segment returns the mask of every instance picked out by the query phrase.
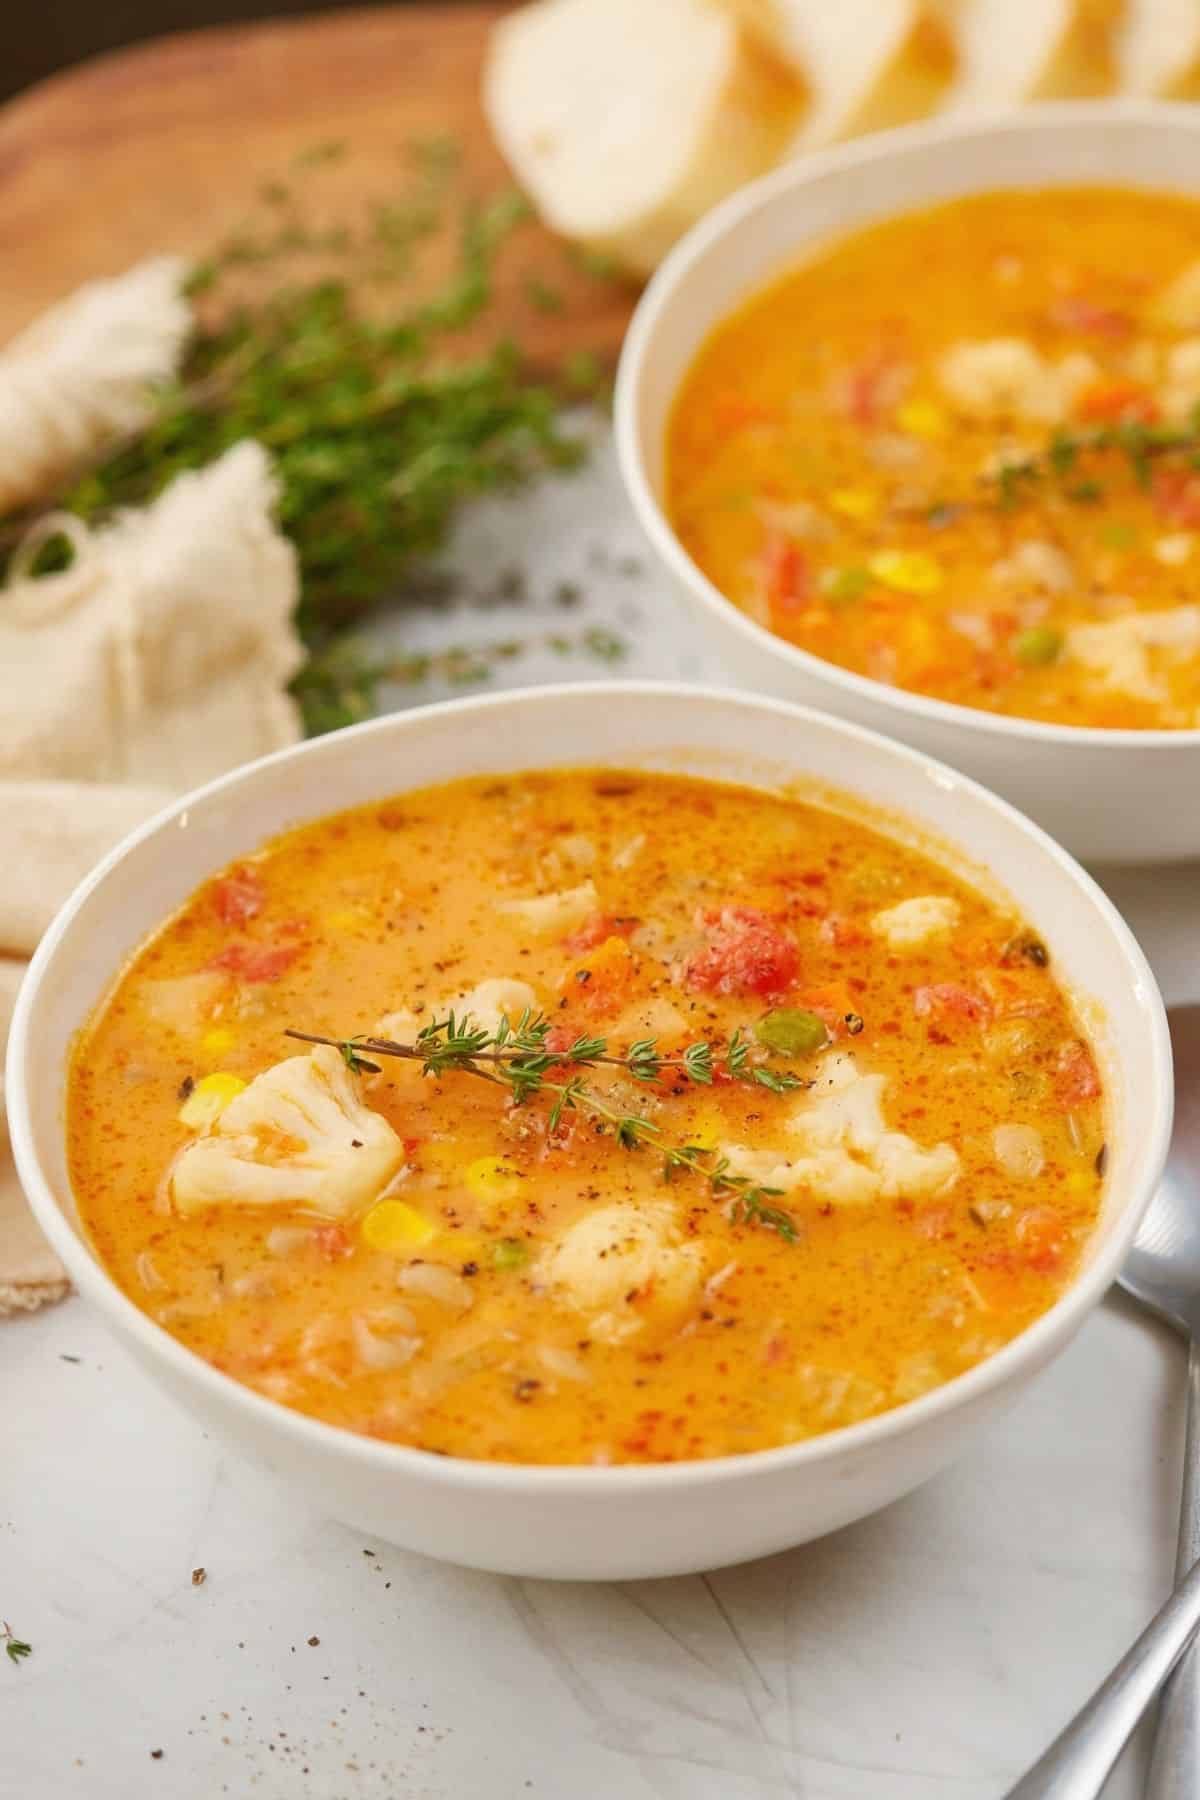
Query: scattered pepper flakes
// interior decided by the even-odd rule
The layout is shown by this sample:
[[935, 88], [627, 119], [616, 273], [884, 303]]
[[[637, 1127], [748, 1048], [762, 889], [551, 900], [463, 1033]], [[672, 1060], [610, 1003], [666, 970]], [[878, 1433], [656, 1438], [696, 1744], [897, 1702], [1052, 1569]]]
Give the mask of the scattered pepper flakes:
[[203, 1585], [207, 1578], [207, 1570], [202, 1566], [194, 1568], [191, 1572], [191, 1584], [196, 1587]]
[[307, 1640], [308, 1647], [317, 1647], [320, 1643], [320, 1638], [316, 1635], [312, 1635]]

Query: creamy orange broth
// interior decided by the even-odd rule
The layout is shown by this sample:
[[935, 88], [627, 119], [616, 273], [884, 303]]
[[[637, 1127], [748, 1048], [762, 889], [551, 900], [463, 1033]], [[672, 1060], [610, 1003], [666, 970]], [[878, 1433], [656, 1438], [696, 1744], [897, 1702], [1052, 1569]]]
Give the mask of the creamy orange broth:
[[[356, 1431], [463, 1457], [538, 1462], [664, 1461], [762, 1449], [842, 1426], [918, 1395], [988, 1356], [1040, 1314], [1068, 1282], [1098, 1213], [1104, 1108], [1092, 1055], [1039, 942], [938, 862], [845, 816], [783, 796], [670, 776], [580, 771], [460, 782], [340, 815], [286, 834], [202, 889], [136, 954], [80, 1039], [69, 1078], [69, 1159], [82, 1217], [103, 1262], [137, 1305], [214, 1366], [287, 1405]], [[553, 1023], [552, 1048], [598, 1031], [615, 1047], [655, 1034], [664, 1052], [748, 1033], [752, 1069], [793, 1070], [814, 1085], [784, 1094], [730, 1079], [719, 1055], [712, 1087], [670, 1074], [647, 1088], [609, 1067], [587, 1075], [613, 1106], [650, 1116], [666, 1142], [693, 1143], [772, 1178], [793, 1242], [765, 1222], [738, 1222], [697, 1172], [664, 1183], [655, 1149], [627, 1150], [578, 1111], [552, 1131], [545, 1095], [514, 1108], [503, 1090], [455, 1072], [436, 1082], [380, 1056], [381, 1074], [337, 1075], [398, 1134], [397, 1174], [343, 1210], [288, 1202], [289, 1159], [299, 1145], [277, 1120], [235, 1138], [249, 1162], [197, 1208], [185, 1172], [229, 1145], [222, 1132], [259, 1087], [246, 1087], [207, 1128], [180, 1122], [217, 1075], [246, 1082], [306, 1048], [282, 1036], [288, 1026], [341, 1037], [443, 1017], [446, 1002], [499, 978], [525, 983]], [[808, 1013], [809, 1053], [770, 1054], [753, 1035], [782, 1010]], [[389, 1128], [365, 1114], [342, 1158], [372, 1157]], [[268, 1205], [245, 1188], [263, 1174], [283, 1187]]]
[[[1192, 429], [1200, 396], [1200, 205], [1179, 197], [1103, 188], [978, 196], [894, 220], [832, 244], [753, 298], [712, 333], [683, 382], [668, 429], [667, 510], [680, 539], [699, 566], [741, 609], [791, 643], [874, 679], [971, 707], [1088, 727], [1180, 728], [1200, 725], [1200, 441]], [[1070, 461], [1066, 440], [1123, 431], [1128, 447], [1085, 450]], [[998, 471], [1038, 457], [1035, 479]], [[1184, 434], [1185, 448], [1165, 452], [1161, 434]]]

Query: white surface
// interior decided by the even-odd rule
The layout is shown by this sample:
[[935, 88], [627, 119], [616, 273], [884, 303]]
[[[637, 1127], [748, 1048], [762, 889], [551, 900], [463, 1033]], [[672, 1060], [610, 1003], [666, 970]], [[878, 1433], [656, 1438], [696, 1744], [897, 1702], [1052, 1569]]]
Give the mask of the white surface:
[[[1173, 1562], [1184, 1365], [1178, 1345], [1120, 1301], [1105, 1306], [970, 1461], [877, 1517], [809, 1547], [713, 1577], [583, 1588], [467, 1574], [392, 1550], [323, 1519], [212, 1442], [151, 1386], [82, 1301], [0, 1327], [0, 1614], [35, 1650], [19, 1669], [0, 1656], [0, 1795], [29, 1800], [212, 1800], [224, 1793], [273, 1800], [843, 1800], [996, 1800], [1120, 1653], [1167, 1591]], [[621, 607], [637, 648], [619, 672], [702, 675], [649, 582], [615, 571], [616, 559], [640, 550], [604, 457], [592, 471], [519, 504], [476, 509], [459, 551], [488, 562], [511, 557], [514, 530], [538, 545], [536, 590], [553, 622], [552, 583], [578, 574], [590, 590], [583, 616]], [[1200, 998], [1200, 867], [1117, 873], [1105, 883], [1142, 938], [1168, 999]], [[484, 641], [514, 629], [469, 612], [451, 623], [409, 621], [403, 641]], [[512, 680], [584, 671], [550, 652], [509, 665]], [[1116, 1800], [1137, 1795], [1136, 1751], [1110, 1786]], [[613, 552], [606, 570], [588, 562], [600, 542]]]
[[661, 510], [666, 423], [682, 376], [707, 335], [741, 300], [802, 258], [814, 246], [885, 217], [987, 191], [1108, 182], [1195, 195], [1200, 113], [1193, 106], [1071, 101], [975, 122], [942, 118], [842, 145], [778, 169], [737, 193], [701, 221], [664, 261], [641, 299], [623, 346], [616, 388], [616, 437], [630, 495], [664, 572], [689, 608], [693, 631], [704, 636], [728, 672], [747, 688], [832, 711], [920, 748], [1000, 792], [1082, 857], [1147, 862], [1200, 856], [1200, 808], [1195, 803], [1200, 756], [1200, 730], [1090, 730], [984, 712], [875, 682], [785, 641], [730, 603], [687, 555]]

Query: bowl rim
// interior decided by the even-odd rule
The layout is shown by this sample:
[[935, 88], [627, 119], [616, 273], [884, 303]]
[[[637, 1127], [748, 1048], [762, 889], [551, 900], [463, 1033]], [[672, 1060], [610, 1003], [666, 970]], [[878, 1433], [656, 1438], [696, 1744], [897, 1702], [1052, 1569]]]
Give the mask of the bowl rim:
[[[554, 684], [443, 701], [367, 721], [272, 753], [177, 798], [120, 841], [69, 896], [42, 937], [19, 991], [10, 1030], [4, 1079], [15, 1164], [32, 1211], [77, 1288], [140, 1353], [268, 1435], [279, 1431], [295, 1448], [387, 1475], [427, 1480], [444, 1489], [611, 1496], [733, 1482], [803, 1468], [869, 1449], [999, 1390], [1027, 1364], [1034, 1371], [1063, 1343], [1115, 1280], [1165, 1163], [1173, 1116], [1172, 1052], [1164, 1003], [1146, 957], [1112, 900], [1066, 850], [1019, 810], [968, 776], [878, 732], [807, 706], [723, 688], [669, 682], [608, 680]], [[683, 695], [696, 708], [695, 747], [704, 747], [703, 719], [710, 708], [737, 706], [771, 717], [808, 723], [896, 759], [921, 776], [966, 792], [972, 805], [1014, 827], [1057, 865], [1103, 924], [1146, 1004], [1153, 1108], [1139, 1123], [1143, 1146], [1138, 1179], [1111, 1238], [1042, 1315], [995, 1354], [919, 1397], [870, 1418], [796, 1443], [720, 1457], [661, 1464], [534, 1464], [474, 1461], [375, 1439], [307, 1415], [257, 1392], [216, 1368], [175, 1338], [125, 1295], [83, 1237], [74, 1231], [42, 1165], [31, 1117], [29, 1091], [38, 1073], [28, 1068], [29, 1039], [43, 986], [69, 927], [126, 856], [164, 830], [189, 809], [249, 786], [269, 767], [320, 760], [330, 744], [357, 741], [366, 752], [376, 737], [419, 735], [429, 717], [495, 712], [542, 703], [678, 700]]]
[[[667, 254], [640, 297], [622, 345], [614, 389], [614, 432], [619, 470], [639, 523], [667, 569], [724, 629], [734, 631], [759, 651], [774, 655], [784, 665], [876, 706], [895, 709], [899, 730], [905, 716], [1001, 739], [1093, 749], [1168, 749], [1200, 746], [1200, 727], [1135, 729], [1081, 726], [991, 712], [889, 685], [836, 664], [782, 638], [744, 612], [701, 570], [681, 544], [652, 486], [641, 447], [638, 416], [641, 395], [660, 318], [707, 252], [746, 220], [830, 174], [862, 175], [911, 151], [1027, 134], [1032, 126], [1053, 127], [1065, 133], [1099, 128], [1184, 128], [1200, 140], [1200, 112], [1190, 103], [1110, 97], [1035, 103], [1014, 112], [996, 112], [965, 119], [946, 117], [921, 121], [808, 153], [750, 182], [707, 213]], [[997, 183], [982, 181], [967, 194], [997, 191]], [[879, 219], [903, 217], [901, 209], [880, 213]], [[761, 281], [745, 290], [742, 300], [765, 284]], [[809, 240], [797, 238], [797, 255]], [[1115, 174], [1110, 185], [1123, 185]]]

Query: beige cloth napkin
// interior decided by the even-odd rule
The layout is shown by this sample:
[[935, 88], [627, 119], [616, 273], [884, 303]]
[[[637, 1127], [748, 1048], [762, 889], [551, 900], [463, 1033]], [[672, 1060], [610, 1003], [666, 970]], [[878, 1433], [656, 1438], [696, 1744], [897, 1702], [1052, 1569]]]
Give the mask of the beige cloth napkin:
[[[36, 580], [18, 578], [0, 592], [0, 1024], [2, 1051], [24, 963], [61, 903], [101, 855], [172, 796], [298, 738], [299, 720], [285, 687], [303, 655], [291, 623], [299, 591], [294, 551], [272, 521], [277, 488], [268, 458], [257, 444], [244, 442], [202, 472], [179, 477], [153, 504], [92, 535], [70, 524], [77, 555], [67, 572]], [[31, 1309], [66, 1292], [65, 1272], [33, 1223], [16, 1180], [6, 1126], [0, 1117], [0, 1314]]]

